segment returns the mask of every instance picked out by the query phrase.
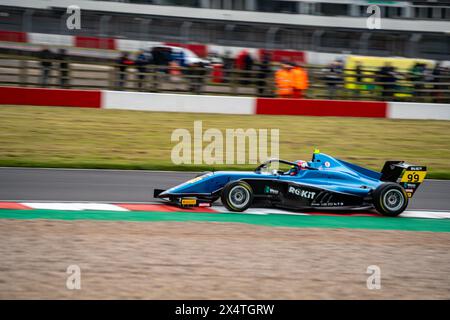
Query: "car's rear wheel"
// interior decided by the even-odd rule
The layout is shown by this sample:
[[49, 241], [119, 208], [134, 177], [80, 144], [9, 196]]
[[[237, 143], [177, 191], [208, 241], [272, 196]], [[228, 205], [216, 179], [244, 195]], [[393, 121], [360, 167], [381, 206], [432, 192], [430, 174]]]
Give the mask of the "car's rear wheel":
[[389, 182], [381, 185], [374, 191], [373, 196], [374, 205], [377, 211], [383, 215], [388, 216], [397, 216], [405, 210], [408, 204], [408, 198], [406, 193], [404, 189], [399, 185], [395, 183]]
[[221, 200], [224, 205], [228, 210], [233, 211], [240, 212], [244, 211], [250, 207], [253, 201], [253, 191], [250, 185], [243, 181], [234, 181], [227, 184], [222, 191]]

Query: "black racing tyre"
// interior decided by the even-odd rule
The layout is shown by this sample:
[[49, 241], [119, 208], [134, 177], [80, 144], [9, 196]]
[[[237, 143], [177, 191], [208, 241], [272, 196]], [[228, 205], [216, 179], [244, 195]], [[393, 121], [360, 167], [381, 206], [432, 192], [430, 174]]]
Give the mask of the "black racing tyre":
[[375, 207], [377, 211], [383, 215], [388, 216], [397, 216], [405, 210], [408, 204], [408, 198], [406, 193], [404, 189], [399, 185], [395, 183], [391, 182], [387, 182], [380, 185], [373, 193], [373, 202]]
[[250, 185], [243, 181], [235, 181], [227, 183], [223, 189], [221, 195], [221, 200], [223, 204], [227, 209], [231, 211], [240, 212], [244, 211], [250, 207], [253, 201], [253, 191]]

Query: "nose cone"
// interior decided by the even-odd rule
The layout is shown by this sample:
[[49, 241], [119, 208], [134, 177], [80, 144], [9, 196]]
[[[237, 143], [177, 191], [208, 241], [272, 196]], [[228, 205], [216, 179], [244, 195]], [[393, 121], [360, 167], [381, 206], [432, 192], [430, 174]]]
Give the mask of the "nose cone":
[[168, 195], [167, 189], [166, 191], [161, 192], [156, 196], [160, 198]]
[[214, 173], [209, 173], [196, 177], [192, 179], [169, 189], [164, 192], [164, 195], [175, 194], [200, 193], [208, 193], [212, 192], [211, 188], [211, 184], [214, 179]]

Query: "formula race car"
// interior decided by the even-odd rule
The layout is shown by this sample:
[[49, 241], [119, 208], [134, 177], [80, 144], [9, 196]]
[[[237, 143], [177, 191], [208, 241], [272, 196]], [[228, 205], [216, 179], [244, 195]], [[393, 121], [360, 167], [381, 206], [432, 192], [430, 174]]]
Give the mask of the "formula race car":
[[[226, 171], [210, 172], [199, 175], [193, 179], [167, 190], [154, 189], [154, 197], [164, 199], [183, 207], [198, 206], [209, 206], [220, 197], [224, 206], [231, 211], [242, 212], [256, 202], [263, 201], [269, 205], [277, 208], [311, 210], [318, 209], [323, 210], [376, 209], [380, 214], [388, 216], [397, 216], [405, 210], [408, 204], [408, 199], [412, 197], [426, 176], [426, 167], [408, 164], [403, 161], [387, 161], [380, 173], [347, 162], [322, 153], [316, 150], [311, 161], [297, 161], [293, 162], [277, 159], [271, 159], [261, 164], [253, 171], [234, 172]], [[283, 165], [287, 170], [282, 170]]]

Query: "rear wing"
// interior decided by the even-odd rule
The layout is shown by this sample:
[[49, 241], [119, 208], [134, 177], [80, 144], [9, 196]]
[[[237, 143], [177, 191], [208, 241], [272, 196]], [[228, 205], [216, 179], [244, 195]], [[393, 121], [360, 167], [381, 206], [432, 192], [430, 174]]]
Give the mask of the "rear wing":
[[[383, 181], [397, 182], [404, 188], [406, 192], [408, 197], [411, 198], [425, 178], [427, 171], [426, 166], [418, 166], [409, 164], [403, 161], [386, 161], [381, 172], [381, 176], [380, 180]], [[397, 180], [400, 178], [400, 181]]]

